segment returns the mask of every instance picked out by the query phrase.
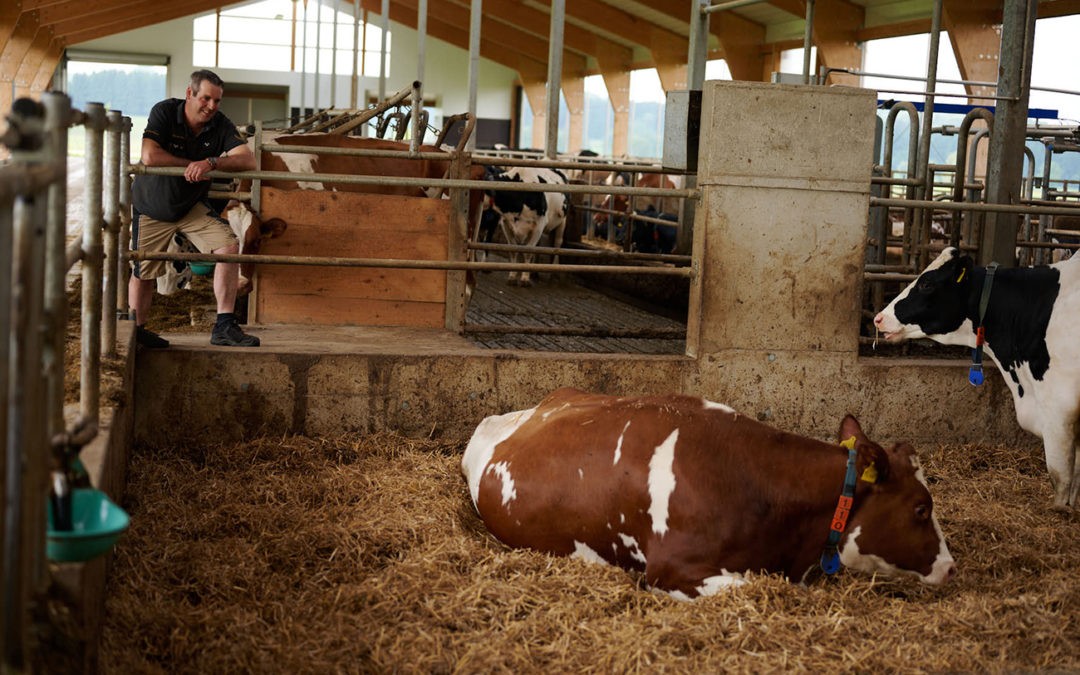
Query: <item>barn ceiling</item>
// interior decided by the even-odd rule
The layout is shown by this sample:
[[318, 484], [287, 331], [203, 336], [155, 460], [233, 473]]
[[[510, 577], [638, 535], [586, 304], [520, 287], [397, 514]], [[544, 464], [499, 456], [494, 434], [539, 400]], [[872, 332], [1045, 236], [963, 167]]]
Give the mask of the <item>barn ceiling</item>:
[[[65, 47], [170, 20], [239, 4], [211, 0], [4, 0], [0, 2], [0, 104], [14, 91], [19, 96], [44, 91]], [[666, 89], [685, 87], [690, 13], [694, 0], [567, 0], [564, 33], [563, 77], [600, 73], [607, 75], [647, 66], [656, 67]], [[710, 15], [710, 58], [725, 58], [735, 79], [766, 80], [778, 68], [780, 51], [802, 46], [806, 0], [769, 0]], [[929, 32], [933, 0], [816, 0], [813, 39], [823, 64], [835, 67], [858, 67], [858, 44], [869, 39]], [[517, 70], [526, 84], [546, 80], [551, 0], [483, 0], [481, 56]], [[999, 37], [994, 26], [1001, 21], [1002, 0], [943, 0], [943, 23], [965, 78], [995, 81]], [[428, 0], [428, 36], [468, 49], [470, 0]], [[390, 20], [416, 28], [418, 0], [390, 0]], [[1080, 13], [1080, 0], [1045, 0], [1037, 4], [1040, 18]], [[371, 14], [380, 14], [382, 0], [355, 0]], [[338, 0], [343, 10], [354, 4], [349, 0]]]

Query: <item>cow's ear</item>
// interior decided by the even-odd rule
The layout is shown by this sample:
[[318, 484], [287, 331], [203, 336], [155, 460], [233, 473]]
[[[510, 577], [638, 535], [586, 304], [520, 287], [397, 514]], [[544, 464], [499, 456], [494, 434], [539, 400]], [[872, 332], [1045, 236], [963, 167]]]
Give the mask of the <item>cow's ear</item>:
[[261, 236], [265, 238], [272, 238], [281, 236], [287, 228], [287, 223], [279, 218], [273, 218], [267, 221], [263, 221], [260, 227]]
[[964, 255], [957, 260], [957, 270], [955, 280], [957, 284], [961, 283], [965, 280], [969, 280], [971, 272], [974, 266], [974, 262], [970, 256]]
[[847, 415], [842, 421], [839, 435], [841, 445], [857, 451], [857, 462], [859, 477], [862, 482], [875, 483], [885, 481], [889, 474], [889, 461], [885, 450], [866, 436], [858, 422], [853, 416]]

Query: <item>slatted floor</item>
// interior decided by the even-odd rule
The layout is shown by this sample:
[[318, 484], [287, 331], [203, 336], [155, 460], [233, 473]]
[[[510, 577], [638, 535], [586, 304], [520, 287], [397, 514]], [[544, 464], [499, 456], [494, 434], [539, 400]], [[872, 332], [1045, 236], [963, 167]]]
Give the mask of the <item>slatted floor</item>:
[[608, 353], [680, 355], [685, 353], [685, 322], [665, 317], [583, 286], [570, 275], [541, 274], [532, 287], [525, 288], [507, 285], [507, 273], [493, 272], [480, 274], [466, 316], [465, 337], [474, 344], [489, 348], [589, 353]]

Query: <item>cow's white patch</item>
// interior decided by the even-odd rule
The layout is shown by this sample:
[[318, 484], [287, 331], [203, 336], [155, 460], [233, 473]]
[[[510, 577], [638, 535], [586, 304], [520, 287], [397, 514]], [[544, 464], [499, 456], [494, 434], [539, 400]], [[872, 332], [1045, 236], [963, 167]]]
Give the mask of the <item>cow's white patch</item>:
[[501, 485], [502, 505], [505, 506], [517, 496], [516, 490], [513, 478], [510, 473], [508, 462], [498, 462], [488, 466], [488, 472], [493, 472], [501, 481]]
[[462, 457], [462, 471], [466, 478], [474, 505], [477, 503], [480, 483], [485, 469], [490, 462], [497, 446], [511, 436], [522, 425], [528, 421], [536, 409], [534, 408], [485, 418], [478, 426], [470, 440]]
[[647, 560], [635, 538], [627, 534], [619, 533], [619, 537], [623, 544], [627, 549], [631, 557], [644, 565], [647, 564]]
[[618, 464], [621, 457], [621, 450], [626, 431], [629, 429], [631, 422], [627, 421], [617, 441], [617, 442], [614, 454], [613, 465]]
[[584, 473], [582, 468], [579, 468], [578, 471], [579, 476], [579, 480], [583, 480], [584, 478]]
[[[289, 172], [311, 174], [315, 173], [314, 169], [315, 155], [303, 153], [275, 153], [284, 163]], [[322, 182], [303, 181], [298, 181], [298, 188], [305, 190], [324, 190], [324, 186]]]
[[603, 564], [610, 564], [593, 549], [583, 542], [575, 541], [574, 544], [575, 548], [574, 552], [570, 554], [570, 557], [584, 560], [588, 562]]
[[619, 515], [620, 524], [624, 524], [625, 522], [625, 515], [621, 513]]
[[727, 405], [707, 400], [704, 400], [704, 408], [708, 410], [709, 409], [717, 409], [729, 413], [734, 414], [736, 411], [731, 407]]
[[703, 579], [701, 584], [696, 589], [701, 596], [710, 596], [725, 591], [742, 586], [748, 583], [742, 574], [730, 572], [723, 568], [722, 574], [709, 577]]
[[649, 514], [652, 520], [652, 530], [661, 535], [665, 534], [668, 528], [667, 521], [669, 513], [669, 503], [671, 495], [675, 488], [675, 476], [673, 471], [674, 451], [678, 436], [678, 429], [675, 429], [656, 449], [649, 463], [648, 487], [650, 498]]

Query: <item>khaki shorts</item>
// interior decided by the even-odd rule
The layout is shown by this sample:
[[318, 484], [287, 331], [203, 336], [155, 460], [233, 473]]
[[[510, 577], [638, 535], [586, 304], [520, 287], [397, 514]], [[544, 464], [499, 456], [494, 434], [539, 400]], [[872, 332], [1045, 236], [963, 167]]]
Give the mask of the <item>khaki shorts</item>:
[[[228, 224], [213, 215], [210, 209], [204, 204], [198, 202], [183, 218], [175, 222], [158, 221], [147, 216], [133, 211], [131, 230], [132, 236], [132, 250], [143, 252], [166, 252], [176, 233], [181, 231], [200, 252], [207, 253], [238, 244], [236, 237]], [[169, 262], [158, 260], [132, 261], [133, 275], [140, 279], [153, 279], [163, 275]]]

